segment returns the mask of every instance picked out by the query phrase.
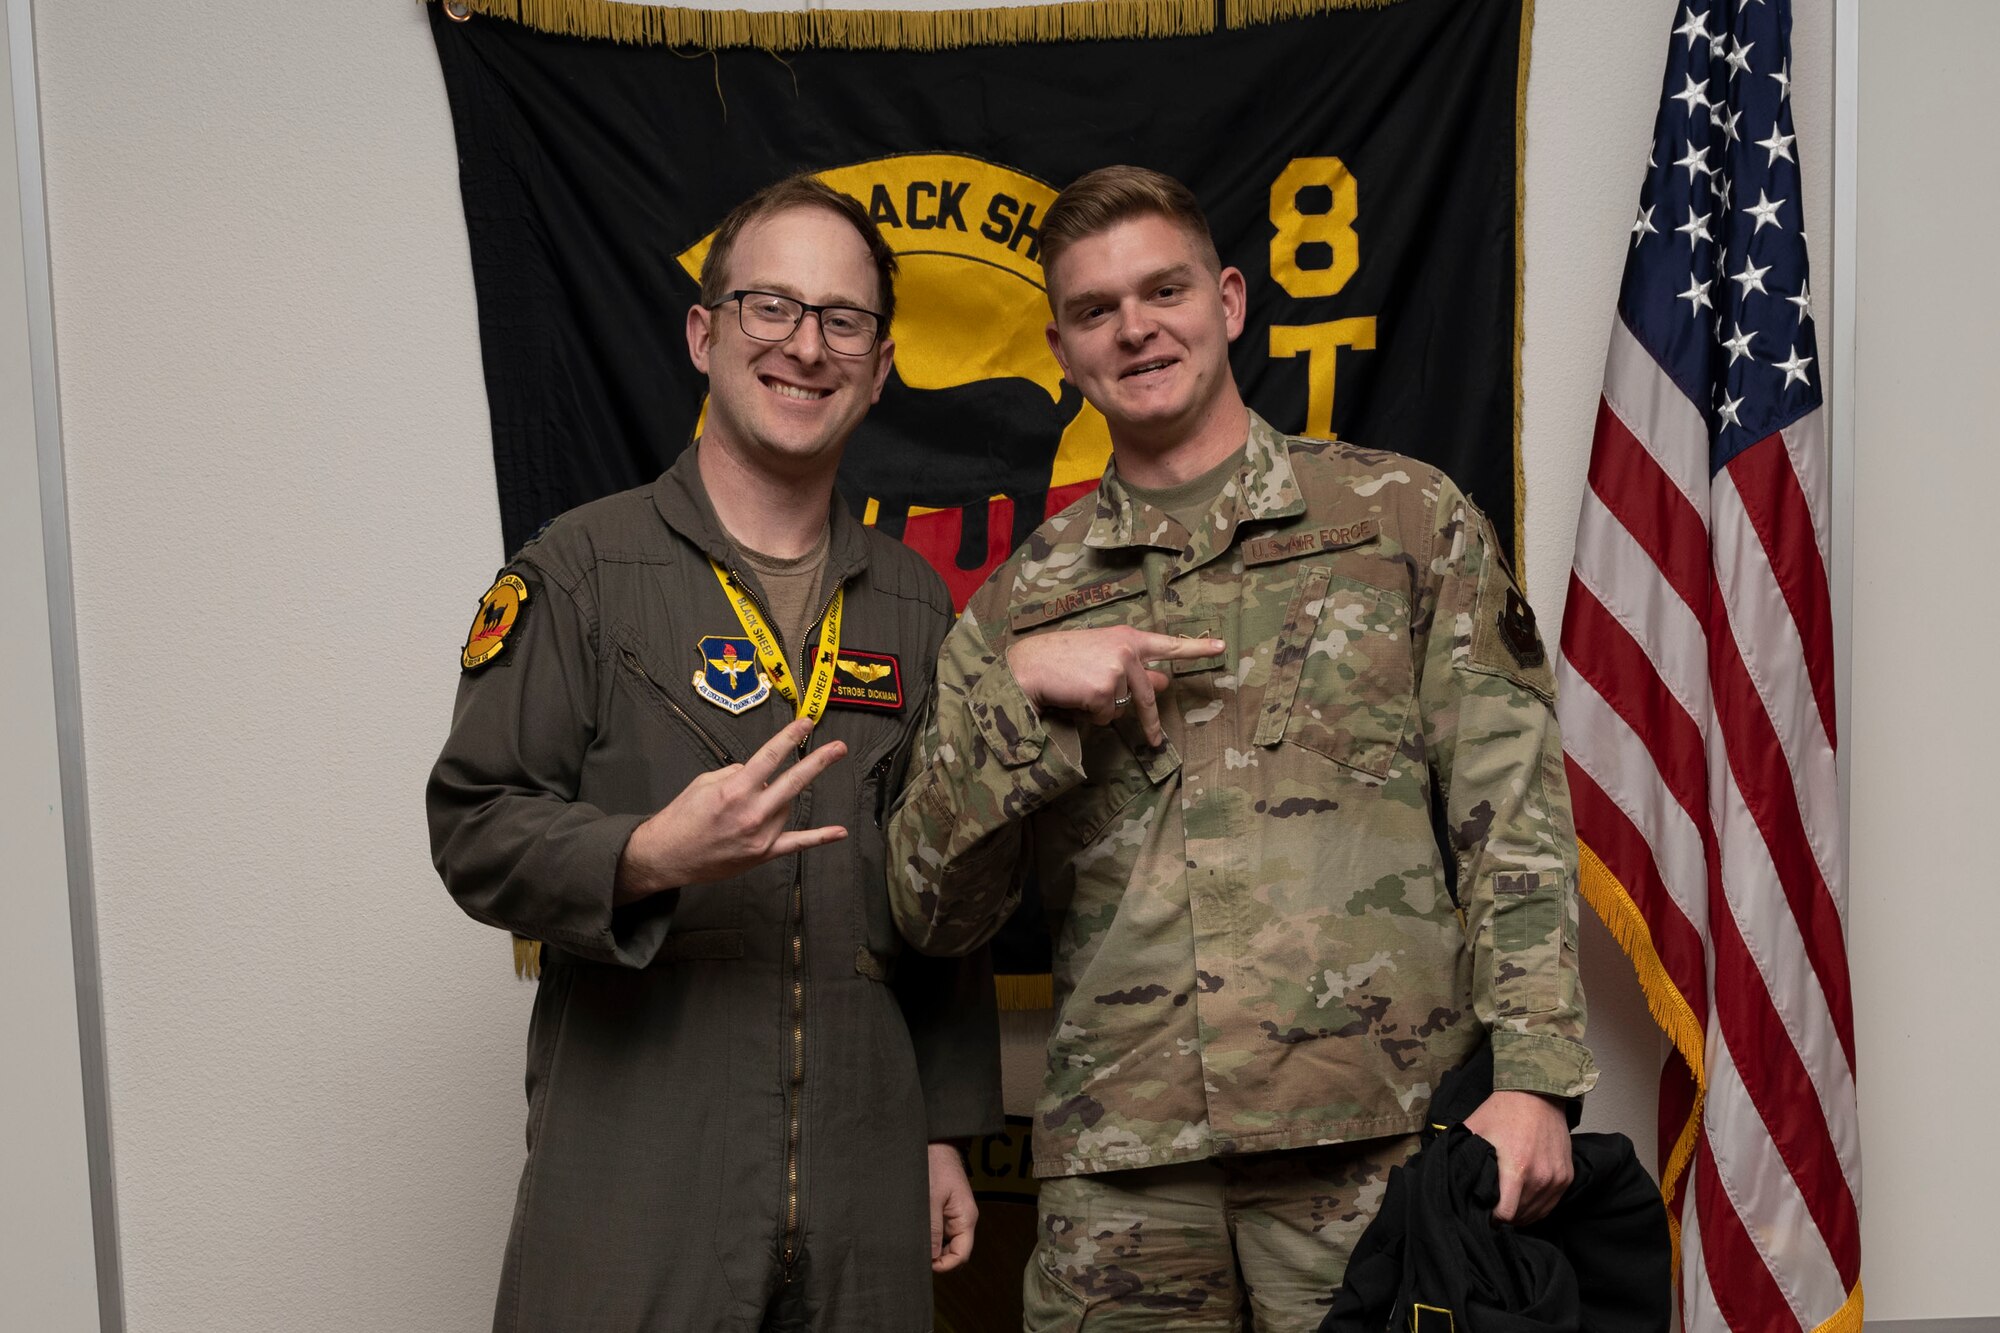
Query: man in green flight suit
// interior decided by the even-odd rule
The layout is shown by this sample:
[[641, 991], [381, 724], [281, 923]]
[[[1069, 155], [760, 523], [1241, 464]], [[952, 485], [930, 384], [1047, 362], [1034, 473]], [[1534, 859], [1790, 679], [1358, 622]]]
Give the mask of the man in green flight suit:
[[542, 971], [528, 1043], [528, 1147], [496, 1305], [495, 1330], [695, 1330], [738, 1333], [925, 1333], [931, 1326], [931, 1271], [957, 1267], [969, 1255], [976, 1212], [954, 1141], [999, 1127], [998, 1062], [991, 968], [902, 954], [885, 897], [882, 818], [904, 772], [951, 607], [941, 579], [910, 549], [860, 526], [832, 489], [842, 451], [890, 371], [895, 259], [860, 204], [807, 177], [776, 183], [738, 208], [718, 227], [686, 325], [690, 356], [710, 382], [702, 435], [655, 483], [571, 510], [518, 552], [486, 596], [468, 636], [454, 722], [427, 789], [433, 855], [449, 890], [469, 915], [542, 943]]
[[1394, 453], [1284, 436], [1246, 409], [1227, 358], [1246, 311], [1243, 274], [1221, 265], [1198, 203], [1178, 181], [1138, 168], [1112, 167], [1075, 181], [1047, 212], [1042, 241], [1056, 359], [1109, 424], [1113, 458], [1098, 491], [1049, 521], [982, 587], [944, 644], [932, 713], [890, 830], [891, 899], [899, 927], [920, 950], [947, 955], [979, 947], [1017, 904], [1017, 865], [1033, 863], [1051, 924], [1058, 1008], [1034, 1130], [1042, 1231], [1024, 1283], [1028, 1329], [1239, 1330], [1314, 1330], [1393, 1165], [1409, 1155], [1437, 1080], [1490, 1035], [1498, 1090], [1467, 1123], [1499, 1149], [1502, 1219], [1532, 1220], [1559, 1198], [1570, 1172], [1563, 1103], [1594, 1084], [1576, 963], [1575, 849], [1546, 653], [1484, 517], [1437, 469]]

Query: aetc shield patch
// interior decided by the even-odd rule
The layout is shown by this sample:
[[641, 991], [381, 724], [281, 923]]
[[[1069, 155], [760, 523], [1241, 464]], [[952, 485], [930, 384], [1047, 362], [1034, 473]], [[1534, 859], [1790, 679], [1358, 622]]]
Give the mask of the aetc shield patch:
[[693, 687], [705, 700], [733, 714], [740, 714], [764, 702], [772, 692], [771, 680], [759, 669], [754, 646], [747, 637], [705, 636], [696, 644], [702, 663], [692, 678]]
[[482, 598], [461, 653], [462, 669], [471, 670], [494, 660], [505, 649], [507, 637], [519, 620], [523, 606], [529, 597], [528, 588], [518, 576], [509, 573], [500, 577]]

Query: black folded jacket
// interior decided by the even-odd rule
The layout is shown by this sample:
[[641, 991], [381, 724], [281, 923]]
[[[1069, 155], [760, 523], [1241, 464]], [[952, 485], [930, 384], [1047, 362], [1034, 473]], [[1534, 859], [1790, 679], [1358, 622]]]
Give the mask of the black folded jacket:
[[1491, 1213], [1499, 1198], [1495, 1150], [1461, 1123], [1491, 1092], [1491, 1054], [1485, 1050], [1444, 1080], [1433, 1102], [1426, 1145], [1406, 1165], [1391, 1170], [1382, 1209], [1358, 1243], [1321, 1333], [1667, 1333], [1672, 1309], [1670, 1242], [1662, 1196], [1623, 1134], [1572, 1134], [1575, 1179], [1555, 1209], [1537, 1224], [1520, 1228], [1494, 1222]]

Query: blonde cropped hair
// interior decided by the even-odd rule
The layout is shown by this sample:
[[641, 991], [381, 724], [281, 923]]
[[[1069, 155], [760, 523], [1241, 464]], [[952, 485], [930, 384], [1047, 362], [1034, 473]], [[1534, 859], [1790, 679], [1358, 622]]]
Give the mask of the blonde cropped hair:
[[1199, 257], [1212, 274], [1221, 272], [1221, 262], [1205, 215], [1191, 190], [1175, 178], [1151, 169], [1129, 165], [1113, 165], [1089, 172], [1063, 189], [1047, 211], [1041, 234], [1040, 258], [1045, 274], [1052, 269], [1059, 255], [1071, 245], [1135, 217], [1160, 216], [1182, 228], [1195, 242]]

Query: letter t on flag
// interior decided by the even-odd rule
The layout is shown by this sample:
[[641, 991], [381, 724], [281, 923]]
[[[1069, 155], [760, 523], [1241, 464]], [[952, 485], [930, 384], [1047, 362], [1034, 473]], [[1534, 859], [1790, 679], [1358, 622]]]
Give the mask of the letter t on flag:
[[1675, 1232], [1684, 1327], [1691, 1333], [1860, 1329], [1860, 1163], [1852, 1008], [1844, 935], [1845, 869], [1838, 786], [1828, 552], [1828, 459], [1789, 89], [1790, 0], [1687, 0], [1676, 15], [1655, 131], [1614, 322], [1562, 632], [1561, 715], [1587, 897], [1633, 960], [1653, 1013], [1674, 1044], [1660, 1085], [1660, 1174]]

